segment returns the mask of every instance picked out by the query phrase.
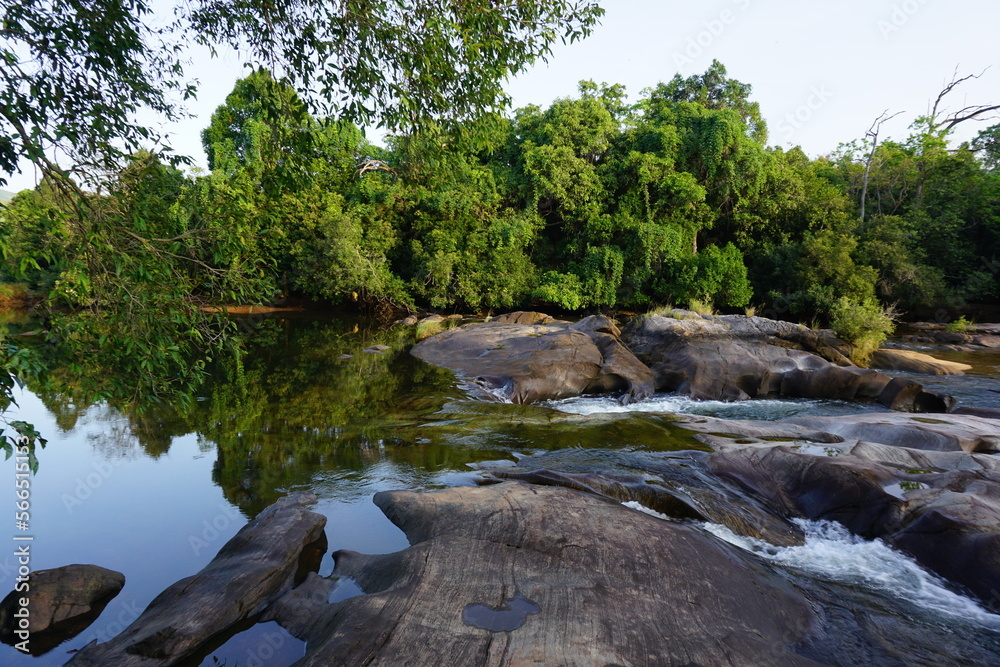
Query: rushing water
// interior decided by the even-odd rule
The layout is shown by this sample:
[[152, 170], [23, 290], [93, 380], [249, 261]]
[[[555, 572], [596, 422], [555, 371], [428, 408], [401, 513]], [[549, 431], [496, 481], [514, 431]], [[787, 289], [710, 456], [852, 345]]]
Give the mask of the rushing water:
[[[248, 519], [289, 490], [308, 489], [319, 495], [316, 511], [326, 515], [329, 553], [342, 549], [385, 554], [408, 546], [405, 537], [370, 501], [375, 491], [400, 488], [425, 489], [475, 483], [479, 462], [513, 461], [526, 454], [568, 450], [590, 452], [593, 462], [609, 449], [650, 452], [704, 448], [662, 413], [682, 412], [745, 419], [777, 419], [800, 414], [841, 414], [876, 409], [872, 406], [832, 401], [781, 400], [740, 403], [699, 402], [663, 394], [625, 408], [606, 397], [578, 398], [535, 407], [472, 402], [452, 374], [426, 365], [407, 354], [411, 333], [350, 322], [275, 317], [260, 325], [263, 332], [239, 367], [219, 365], [187, 414], [165, 409], [129, 416], [103, 404], [77, 406], [68, 397], [21, 391], [15, 416], [33, 423], [49, 442], [38, 454], [39, 468], [32, 481], [32, 570], [76, 563], [94, 563], [126, 574], [126, 586], [92, 626], [42, 657], [32, 658], [0, 645], [0, 665], [62, 665], [73, 651], [93, 640], [105, 641], [137, 617], [154, 596], [174, 581], [199, 571]], [[778, 550], [708, 527], [713, 533], [782, 566], [904, 595], [927, 614], [946, 614], [957, 608], [986, 625], [997, 618], [949, 591], [911, 562], [875, 543], [866, 543], [829, 527], [809, 527], [806, 547]], [[272, 623], [245, 628], [192, 663], [286, 666], [302, 655], [305, 646]], [[952, 392], [984, 398], [1000, 373], [990, 360], [974, 375], [931, 380]], [[0, 554], [0, 588], [12, 588], [17, 569], [11, 548]], [[330, 595], [333, 600], [361, 594], [354, 581], [342, 580]], [[13, 481], [13, 461], [7, 461], [0, 472]], [[320, 573], [329, 575], [334, 563], [327, 554]], [[391, 347], [387, 352], [364, 352], [374, 343]]]
[[731, 419], [766, 420], [780, 420], [799, 415], [813, 415], [832, 416], [876, 411], [884, 409], [876, 404], [833, 400], [787, 399], [766, 399], [738, 402], [729, 402], [713, 400], [696, 400], [689, 397], [675, 394], [658, 394], [648, 399], [625, 406], [612, 397], [600, 397], [584, 396], [548, 402], [550, 407], [566, 412], [584, 415], [607, 413], [680, 413], [702, 415]]

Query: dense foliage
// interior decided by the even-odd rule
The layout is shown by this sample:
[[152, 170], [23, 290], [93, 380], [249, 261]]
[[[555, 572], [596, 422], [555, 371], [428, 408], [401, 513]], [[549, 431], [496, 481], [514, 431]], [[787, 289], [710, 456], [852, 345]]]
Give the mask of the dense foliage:
[[[843, 299], [859, 307], [895, 304], [901, 309], [953, 307], [1000, 297], [996, 258], [1000, 249], [1000, 175], [996, 171], [996, 127], [985, 130], [974, 144], [948, 148], [948, 132], [921, 118], [906, 142], [849, 142], [827, 157], [811, 160], [800, 151], [766, 147], [767, 129], [747, 85], [731, 79], [716, 62], [705, 74], [658, 85], [630, 106], [622, 87], [583, 82], [578, 98], [557, 100], [548, 108], [526, 107], [509, 118], [470, 119], [461, 129], [437, 124], [390, 136], [386, 149], [370, 145], [352, 123], [314, 118], [296, 92], [263, 69], [240, 81], [202, 134], [212, 173], [187, 177], [147, 152], [137, 153], [102, 196], [93, 195], [83, 220], [62, 209], [48, 184], [16, 196], [4, 216], [2, 235], [7, 281], [27, 283], [78, 307], [108, 308], [109, 293], [140, 310], [139, 293], [155, 311], [155, 299], [130, 282], [153, 281], [202, 299], [250, 304], [290, 295], [368, 306], [492, 310], [523, 306], [566, 309], [642, 308], [652, 304], [701, 302], [720, 309], [758, 305], [773, 315], [829, 318], [844, 310]], [[862, 191], [866, 199], [866, 218], [859, 218]], [[123, 289], [99, 289], [102, 280]]]
[[[191, 400], [191, 390], [202, 382], [206, 360], [226, 348], [231, 324], [199, 311], [199, 301], [261, 302], [288, 288], [320, 295], [354, 284], [354, 298], [408, 298], [399, 278], [389, 270], [387, 253], [395, 247], [395, 231], [381, 222], [377, 202], [367, 209], [345, 199], [355, 163], [358, 132], [346, 122], [450, 132], [480, 141], [470, 124], [495, 122], [509, 101], [502, 87], [509, 76], [548, 56], [555, 41], [571, 42], [587, 36], [604, 11], [591, 0], [525, 0], [507, 4], [468, 0], [346, 0], [337, 3], [203, 0], [154, 3], [147, 0], [0, 0], [0, 185], [27, 159], [45, 176], [39, 189], [16, 198], [2, 217], [0, 239], [7, 279], [28, 282], [49, 304], [83, 311], [73, 318], [51, 317], [48, 339], [73, 368], [85, 368], [95, 348], [120, 382], [93, 375], [85, 388], [95, 396], [128, 405]], [[198, 91], [185, 60], [189, 45], [231, 46], [249, 62], [267, 69], [240, 84], [205, 134], [214, 174], [193, 181], [174, 169], [186, 159], [173, 156], [154, 126], [184, 116], [183, 102]], [[13, 399], [12, 388], [26, 362], [10, 343], [0, 364], [0, 409]], [[13, 422], [15, 431], [33, 435]]]

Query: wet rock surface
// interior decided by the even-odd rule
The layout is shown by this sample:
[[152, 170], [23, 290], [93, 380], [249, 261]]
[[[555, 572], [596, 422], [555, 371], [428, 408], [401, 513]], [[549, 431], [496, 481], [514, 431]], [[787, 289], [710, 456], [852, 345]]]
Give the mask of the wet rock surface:
[[[994, 610], [1000, 589], [1000, 420], [981, 415], [872, 412], [844, 417], [798, 417], [768, 422], [663, 414], [570, 415], [540, 406], [454, 401], [435, 414], [440, 423], [401, 426], [398, 433], [414, 442], [476, 433], [476, 443], [505, 443], [516, 459], [478, 464], [481, 485], [424, 492], [396, 491], [376, 494], [375, 502], [412, 544], [400, 553], [373, 555], [338, 550], [334, 574], [323, 578], [300, 564], [305, 546], [322, 531], [323, 519], [305, 509], [309, 497], [286, 498], [260, 515], [261, 526], [228, 544], [204, 571], [165, 590], [135, 623], [107, 644], [85, 647], [72, 664], [172, 664], [192, 656], [239, 623], [274, 620], [308, 645], [300, 664], [437, 664], [443, 657], [454, 665], [589, 664], [996, 664], [1000, 656], [1000, 622], [946, 621], [865, 582], [824, 578], [768, 558], [775, 553], [808, 547], [810, 521], [831, 521], [865, 538], [882, 540]], [[622, 341], [644, 348], [600, 315], [570, 325], [537, 313], [514, 313], [502, 320], [452, 329], [418, 345], [493, 390], [527, 403], [571, 385], [574, 391], [623, 392], [627, 401], [669, 376], [696, 385], [713, 372], [723, 373], [713, 391], [759, 391], [870, 400], [907, 411], [948, 402], [913, 382], [839, 363], [823, 337], [807, 340], [796, 326], [753, 318], [685, 319], [647, 353], [665, 355], [650, 369]], [[343, 577], [357, 584], [365, 594], [330, 604], [331, 594]], [[758, 545], [754, 551], [716, 537], [724, 531]], [[586, 449], [594, 440], [608, 441], [609, 449]]]
[[[409, 549], [379, 556], [339, 550], [331, 577], [309, 574], [291, 589], [293, 557], [324, 522], [303, 508], [310, 498], [286, 498], [260, 515], [268, 530], [233, 539], [203, 572], [168, 589], [118, 639], [82, 650], [72, 664], [172, 664], [249, 615], [276, 622], [307, 643], [307, 653], [296, 665], [363, 664], [432, 664], [445, 654], [450, 664], [708, 664], [992, 664], [1000, 653], [1000, 627], [944, 625], [902, 600], [847, 582], [817, 578], [721, 540], [702, 527], [717, 525], [774, 550], [807, 546], [800, 519], [836, 522], [867, 538], [878, 537], [988, 605], [1000, 583], [1000, 462], [966, 443], [1000, 436], [1000, 422], [956, 415], [935, 419], [885, 412], [844, 419], [799, 418], [793, 421], [762, 423], [679, 415], [670, 422], [704, 443], [710, 451], [591, 450], [568, 448], [522, 456], [517, 462], [485, 466], [481, 485], [424, 492], [378, 492], [374, 502], [408, 536]], [[262, 576], [261, 549], [274, 550], [278, 534], [285, 549], [279, 577]], [[923, 429], [929, 438], [953, 438], [952, 447], [923, 449], [898, 446]], [[340, 577], [354, 581], [365, 594], [333, 603], [327, 602]], [[862, 435], [846, 431], [851, 424], [880, 427]]]
[[881, 349], [876, 351], [872, 354], [871, 363], [872, 367], [881, 369], [903, 371], [931, 375], [949, 375], [960, 374], [971, 369], [972, 365], [937, 359], [930, 355], [912, 350]]
[[1000, 579], [1000, 462], [993, 452], [1000, 436], [1000, 422], [971, 416], [943, 415], [938, 420], [891, 413], [875, 413], [851, 417], [799, 417], [787, 421], [846, 438], [843, 443], [811, 444], [777, 444], [703, 435], [716, 451], [706, 459], [708, 471], [738, 485], [780, 516], [838, 521], [859, 536], [879, 538], [913, 557], [917, 562], [990, 605], [996, 605]]
[[[640, 453], [622, 453], [615, 467], [656, 470], [644, 478], [549, 470], [507, 471], [500, 483], [430, 492], [377, 493], [375, 502], [407, 535], [412, 547], [394, 554], [370, 556], [338, 551], [335, 576], [352, 577], [367, 594], [328, 605], [324, 579], [314, 576], [273, 605], [269, 615], [309, 645], [307, 654], [297, 665], [356, 664], [431, 664], [442, 654], [453, 664], [694, 664], [717, 665], [776, 664], [908, 664], [913, 662], [971, 664], [994, 660], [1000, 647], [1000, 631], [976, 626], [960, 632], [894, 607], [898, 601], [848, 584], [817, 580], [721, 541], [692, 523], [689, 504], [658, 505], [669, 513], [659, 519], [607, 500], [613, 497], [652, 498], [641, 488], [653, 478], [670, 478], [665, 469], [699, 469], [698, 458], [658, 457]], [[584, 466], [586, 458], [576, 451], [533, 456], [525, 465]]]
[[817, 431], [836, 435], [846, 440], [861, 440], [894, 446], [925, 450], [994, 453], [1000, 449], [1000, 425], [995, 420], [973, 415], [943, 414], [926, 417], [887, 412], [835, 417], [805, 416], [789, 418], [786, 422]]
[[877, 401], [893, 410], [913, 412], [945, 412], [955, 405], [949, 397], [926, 391], [916, 382], [853, 366], [831, 337], [797, 325], [758, 317], [727, 316], [704, 317], [677, 310], [678, 317], [651, 315], [632, 320], [622, 332], [607, 316], [591, 316], [571, 325], [541, 313], [519, 312], [502, 315], [489, 322], [468, 324], [424, 339], [411, 352], [428, 363], [448, 368], [473, 379], [483, 395], [519, 403], [532, 403], [592, 393], [616, 393], [624, 404], [649, 397], [654, 391], [677, 392], [699, 399], [735, 401], [768, 396]]

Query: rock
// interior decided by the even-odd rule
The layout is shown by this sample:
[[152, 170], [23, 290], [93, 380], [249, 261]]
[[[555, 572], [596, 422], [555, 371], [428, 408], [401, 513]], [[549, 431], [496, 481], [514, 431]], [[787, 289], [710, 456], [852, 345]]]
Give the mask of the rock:
[[157, 596], [137, 619], [114, 638], [103, 644], [92, 642], [79, 651], [67, 665], [113, 665], [125, 667], [133, 665], [172, 665], [194, 654], [211, 639], [234, 624], [256, 614], [287, 591], [296, 579], [304, 577], [299, 571], [304, 556], [315, 558], [314, 545], [321, 542], [321, 550], [325, 550], [325, 517], [305, 508], [317, 500], [313, 493], [296, 492], [274, 503], [240, 530], [198, 574], [176, 582]]
[[679, 414], [676, 426], [703, 433], [777, 440], [805, 440], [822, 443], [837, 443], [845, 441], [842, 437], [823, 431], [785, 422], [772, 422], [748, 420], [725, 419], [696, 415]]
[[419, 319], [416, 315], [411, 315], [404, 318], [396, 321], [395, 324], [402, 326], [412, 326], [418, 323]]
[[981, 324], [980, 327], [985, 333], [970, 332], [924, 331], [917, 335], [911, 336], [910, 340], [917, 342], [953, 346], [963, 349], [995, 349], [1000, 347], [1000, 335], [997, 335], [993, 329], [985, 329]]
[[902, 527], [885, 538], [888, 543], [912, 556], [923, 565], [945, 578], [964, 587], [988, 604], [995, 605], [1000, 591], [1000, 481], [1000, 474], [963, 472], [936, 476], [938, 480], [923, 478], [937, 487], [908, 494], [909, 511], [901, 521]]
[[947, 412], [956, 405], [953, 397], [932, 392], [925, 391], [922, 386], [914, 381], [903, 378], [897, 378], [890, 381], [876, 397], [879, 403], [893, 410], [908, 412], [923, 412], [940, 413]]
[[802, 416], [790, 418], [786, 422], [837, 435], [847, 440], [862, 440], [888, 445], [922, 450], [994, 453], [1000, 449], [1000, 423], [994, 420], [970, 415], [936, 414], [933, 419], [889, 412], [831, 417]]
[[[679, 317], [653, 315], [633, 320], [621, 337], [638, 359], [653, 371], [657, 391], [679, 391], [698, 399], [730, 401], [777, 395], [811, 398], [878, 400], [897, 409], [912, 411], [945, 411], [951, 405], [947, 399], [902, 382], [893, 385], [890, 377], [876, 371], [851, 366], [826, 338], [797, 325], [754, 317], [731, 316]], [[821, 351], [835, 363], [813, 353], [794, 348], [795, 343]]]
[[34, 571], [30, 575], [28, 592], [11, 591], [0, 604], [0, 637], [5, 643], [13, 645], [26, 639], [17, 634], [18, 620], [15, 616], [21, 608], [21, 599], [28, 599], [29, 616], [27, 630], [30, 635], [28, 646], [32, 654], [40, 655], [84, 630], [98, 617], [105, 607], [121, 590], [126, 580], [123, 574], [94, 565], [74, 564], [46, 570]]
[[494, 317], [491, 321], [495, 323], [519, 324], [528, 325], [544, 325], [553, 322], [554, 318], [546, 314], [538, 312], [518, 311], [510, 313], [504, 314]]
[[588, 334], [600, 351], [603, 361], [599, 374], [585, 388], [584, 393], [611, 393], [625, 390], [619, 401], [626, 404], [645, 399], [654, 393], [654, 377], [652, 371], [638, 360], [619, 340], [620, 330], [610, 319], [604, 316], [589, 316], [569, 327]]
[[599, 349], [586, 334], [577, 331], [536, 325], [511, 324], [493, 321], [486, 323], [469, 324], [442, 333], [415, 346], [411, 353], [426, 362], [447, 368], [477, 379], [481, 384], [499, 391], [513, 403], [530, 403], [579, 395], [598, 374], [603, 362]]
[[[1000, 448], [1000, 422], [975, 416], [948, 414], [933, 419], [889, 412], [838, 417], [795, 417], [788, 422], [850, 439], [842, 444], [820, 448], [810, 444], [778, 445], [714, 436], [702, 438], [717, 450], [707, 458], [708, 472], [733, 482], [781, 516], [833, 520], [868, 538], [880, 538], [916, 559], [919, 563], [994, 606], [1000, 587], [1000, 458], [991, 453]], [[735, 423], [729, 432], [757, 434]], [[779, 431], [789, 424], [777, 423], [772, 427]]]
[[[697, 399], [720, 400], [737, 400], [781, 394], [783, 385], [790, 390], [808, 392], [809, 383], [792, 373], [799, 370], [807, 375], [836, 366], [814, 354], [779, 344], [775, 334], [792, 335], [800, 331], [797, 326], [756, 317], [725, 316], [716, 318], [677, 319], [654, 315], [634, 320], [623, 334], [623, 339], [639, 360], [645, 363], [653, 371], [657, 390], [682, 392]], [[856, 376], [845, 369], [841, 379], [853, 386], [857, 384]], [[824, 393], [840, 395], [848, 393], [840, 387], [824, 386]]]
[[717, 480], [708, 481], [696, 470], [688, 468], [685, 475], [672, 475], [664, 469], [658, 469], [659, 475], [628, 476], [587, 473], [568, 473], [543, 469], [526, 471], [514, 470], [494, 470], [491, 474], [500, 479], [515, 479], [538, 485], [560, 486], [578, 490], [622, 502], [637, 502], [643, 506], [661, 514], [678, 519], [706, 521], [723, 525], [737, 534], [762, 540], [777, 546], [799, 546], [803, 544], [802, 530], [769, 508], [737, 491], [727, 488]]
[[774, 334], [778, 338], [792, 342], [802, 349], [814, 353], [839, 366], [851, 367], [856, 365], [837, 346], [838, 342], [843, 346], [842, 341], [837, 341], [832, 334], [826, 336], [816, 331], [807, 329], [791, 332], [778, 332]]
[[945, 451], [923, 450], [863, 441], [858, 441], [845, 448], [845, 453], [866, 460], [903, 470], [910, 473], [927, 472], [968, 471], [993, 471], [1000, 472], [1000, 458], [990, 454], [969, 454], [963, 451]]
[[541, 313], [514, 313], [486, 323], [473, 323], [443, 332], [416, 345], [411, 353], [424, 361], [450, 369], [472, 378], [487, 391], [515, 403], [531, 403], [574, 396], [587, 392], [622, 392], [622, 402], [647, 398], [653, 391], [652, 374], [610, 333], [618, 329], [606, 318], [588, 318], [572, 326], [563, 323], [529, 324], [507, 321], [514, 320], [529, 322], [547, 321]]
[[961, 374], [971, 369], [971, 365], [937, 359], [930, 355], [914, 351], [890, 349], [879, 349], [873, 353], [871, 363], [873, 367], [889, 370], [896, 370], [931, 375], [946, 375]]
[[847, 457], [817, 456], [800, 452], [787, 446], [778, 445], [767, 447], [744, 446], [724, 449], [711, 455], [708, 460], [708, 470], [721, 477], [737, 482], [783, 516], [838, 521], [853, 532], [868, 537], [875, 537], [885, 533], [899, 515], [902, 501], [885, 490], [897, 480], [893, 471], [878, 464]]
[[478, 488], [462, 487], [427, 493], [402, 492], [378, 493], [374, 500], [406, 534], [412, 546], [400, 553], [376, 556], [337, 551], [335, 574], [352, 577], [368, 594], [323, 607], [315, 595], [307, 599], [311, 614], [277, 614], [277, 621], [308, 643], [308, 653], [297, 665], [438, 664], [445, 655], [450, 665], [584, 664], [603, 665], [648, 664], [817, 664], [795, 652], [819, 624], [809, 603], [780, 577], [769, 572], [759, 561], [690, 526], [666, 522], [589, 495], [566, 489], [507, 482]]
[[993, 419], [1000, 419], [1000, 409], [981, 408], [971, 407], [961, 407], [952, 410], [950, 414], [963, 415], [970, 415]]
[[366, 348], [362, 351], [369, 354], [382, 354], [392, 350], [391, 346], [380, 344], [376, 344], [378, 345], [373, 345]]
[[839, 400], [878, 399], [893, 380], [884, 374], [854, 367], [843, 368], [832, 364], [815, 368], [798, 368], [790, 370], [781, 377], [780, 394], [789, 397], [818, 398]]

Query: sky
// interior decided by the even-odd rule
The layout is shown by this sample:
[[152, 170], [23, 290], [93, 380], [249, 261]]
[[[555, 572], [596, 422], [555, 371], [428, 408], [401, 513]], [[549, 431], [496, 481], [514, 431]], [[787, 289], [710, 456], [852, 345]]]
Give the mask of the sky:
[[[507, 84], [516, 108], [530, 104], [545, 107], [558, 98], [576, 96], [578, 82], [587, 79], [625, 86], [634, 101], [644, 89], [669, 80], [678, 72], [684, 77], [705, 72], [715, 58], [726, 66], [729, 76], [752, 86], [752, 99], [758, 101], [769, 130], [768, 144], [786, 147], [800, 145], [812, 158], [833, 152], [840, 143], [862, 138], [874, 119], [884, 111], [901, 114], [883, 126], [881, 138], [903, 140], [913, 119], [927, 113], [933, 100], [954, 75], [984, 74], [959, 86], [946, 100], [945, 109], [956, 110], [970, 104], [1000, 104], [1000, 52], [995, 34], [1000, 23], [1000, 3], [995, 0], [837, 0], [815, 1], [767, 0], [603, 0], [606, 15], [590, 37], [573, 45], [557, 46], [547, 64], [539, 62]], [[199, 100], [187, 106], [193, 117], [179, 124], [164, 126], [176, 151], [191, 156], [203, 169], [206, 164], [199, 134], [239, 77], [245, 75], [238, 54], [224, 52], [216, 59], [195, 52], [192, 73], [200, 82]], [[21, 175], [13, 175], [5, 188], [14, 191], [35, 185], [36, 176], [28, 166]], [[960, 126], [954, 138], [965, 141], [993, 123], [969, 122]]]

